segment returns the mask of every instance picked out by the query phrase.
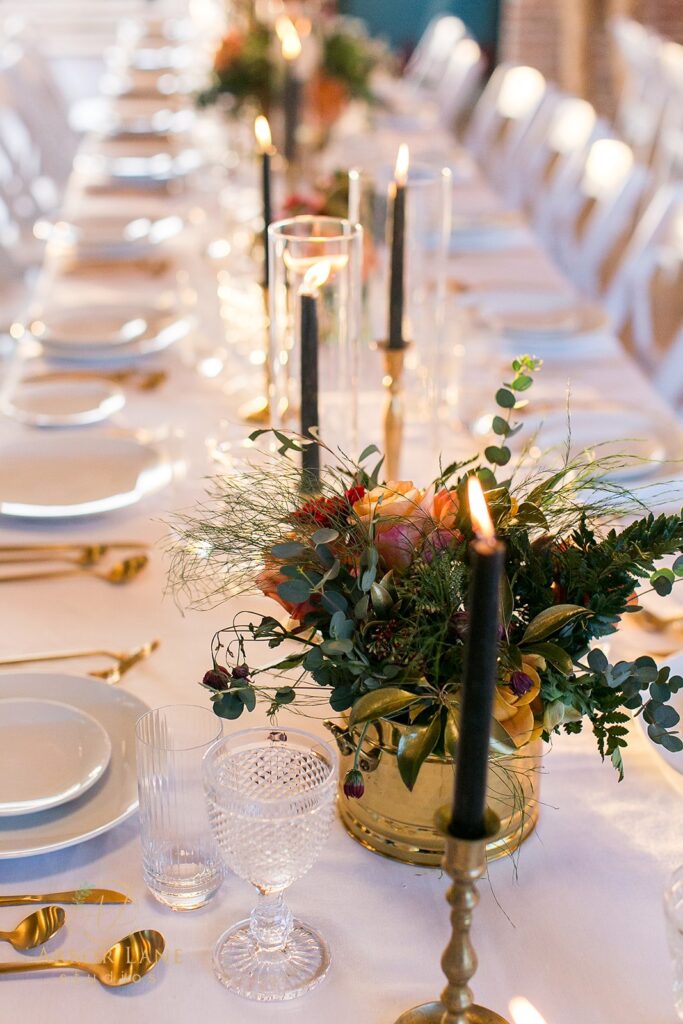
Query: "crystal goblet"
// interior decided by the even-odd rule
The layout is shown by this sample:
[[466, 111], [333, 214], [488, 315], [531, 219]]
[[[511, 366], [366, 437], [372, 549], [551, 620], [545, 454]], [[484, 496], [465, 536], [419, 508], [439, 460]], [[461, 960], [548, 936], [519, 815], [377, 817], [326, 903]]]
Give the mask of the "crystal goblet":
[[204, 779], [211, 823], [227, 866], [258, 889], [258, 902], [249, 919], [236, 924], [222, 935], [214, 951], [214, 969], [220, 981], [230, 990], [245, 997], [263, 1001], [295, 998], [321, 981], [329, 968], [330, 954], [324, 939], [310, 926], [294, 918], [282, 895], [285, 890], [312, 867], [329, 833], [333, 817], [337, 770], [336, 755], [329, 745], [304, 731], [259, 728], [241, 731], [217, 741], [204, 757]]

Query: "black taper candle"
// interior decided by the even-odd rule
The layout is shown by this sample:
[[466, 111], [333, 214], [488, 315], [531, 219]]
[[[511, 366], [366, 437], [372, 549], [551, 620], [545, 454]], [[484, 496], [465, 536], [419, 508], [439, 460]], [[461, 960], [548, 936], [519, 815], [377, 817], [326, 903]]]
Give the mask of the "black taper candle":
[[297, 76], [292, 65], [288, 62], [283, 90], [284, 128], [284, 154], [288, 164], [293, 164], [296, 160], [298, 153], [298, 139], [301, 103], [302, 89], [302, 82]]
[[[300, 383], [301, 387], [300, 406], [300, 418], [301, 434], [306, 438], [314, 438], [311, 428], [319, 428], [319, 403], [318, 399], [319, 383], [318, 362], [319, 332], [317, 298], [317, 293], [309, 294], [302, 291], [300, 313], [301, 336], [300, 353]], [[317, 491], [320, 478], [320, 452], [318, 444], [304, 445], [302, 453], [302, 484], [305, 491]]]
[[[495, 538], [491, 526], [490, 535], [478, 538], [470, 546], [470, 568], [471, 580], [468, 609], [469, 615], [468, 633], [464, 664], [459, 735], [456, 760], [456, 776], [450, 830], [455, 837], [466, 839], [480, 839], [486, 834], [485, 821], [488, 761], [492, 713], [497, 672], [500, 583], [505, 561], [505, 546]], [[472, 488], [470, 484], [470, 508], [473, 502]], [[476, 484], [486, 509], [478, 480]]]
[[271, 155], [270, 151], [264, 151], [262, 155], [262, 180], [263, 202], [264, 236], [263, 234], [264, 256], [264, 269], [263, 282], [266, 289], [269, 287], [269, 259], [268, 236], [268, 229], [272, 219], [271, 174]]
[[405, 237], [406, 215], [406, 180], [409, 156], [407, 147], [403, 144], [399, 150], [394, 181], [390, 185], [389, 195], [390, 215], [390, 258], [388, 336], [387, 344], [389, 349], [402, 349], [406, 344], [403, 334], [405, 287]]

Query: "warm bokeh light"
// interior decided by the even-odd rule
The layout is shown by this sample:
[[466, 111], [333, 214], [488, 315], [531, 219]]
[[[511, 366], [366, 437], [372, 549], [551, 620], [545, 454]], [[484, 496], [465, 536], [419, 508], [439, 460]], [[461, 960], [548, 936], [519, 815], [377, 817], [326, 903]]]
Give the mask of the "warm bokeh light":
[[522, 65], [511, 67], [506, 74], [500, 92], [497, 103], [498, 112], [502, 117], [514, 120], [524, 117], [531, 113], [540, 101], [546, 89], [546, 82], [540, 71], [533, 67]]
[[277, 19], [275, 27], [277, 36], [280, 39], [283, 58], [287, 61], [291, 61], [295, 60], [300, 56], [302, 49], [300, 37], [295, 25], [289, 16], [285, 15], [281, 15]]
[[509, 1009], [513, 1019], [513, 1024], [546, 1024], [545, 1020], [541, 1015], [527, 999], [523, 997], [514, 997], [510, 1002]]
[[397, 184], [402, 185], [406, 184], [408, 174], [410, 159], [409, 147], [406, 143], [402, 143], [399, 147], [395, 168], [395, 180]]
[[254, 127], [254, 133], [261, 152], [265, 153], [269, 151], [272, 145], [272, 137], [269, 123], [267, 118], [262, 115], [258, 115], [255, 120]]
[[301, 294], [311, 296], [315, 295], [317, 291], [328, 279], [332, 269], [332, 265], [330, 260], [323, 260], [314, 264], [306, 271], [301, 288]]
[[468, 498], [471, 517], [474, 531], [480, 537], [486, 539], [493, 539], [495, 535], [493, 524], [481, 484], [477, 477], [471, 476], [468, 481]]

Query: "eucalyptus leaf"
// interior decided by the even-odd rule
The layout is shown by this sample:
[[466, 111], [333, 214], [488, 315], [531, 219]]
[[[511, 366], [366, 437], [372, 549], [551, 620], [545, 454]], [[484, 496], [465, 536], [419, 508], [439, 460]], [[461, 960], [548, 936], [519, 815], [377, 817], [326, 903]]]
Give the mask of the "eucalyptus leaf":
[[339, 539], [339, 531], [329, 528], [323, 528], [314, 532], [311, 538], [312, 542], [317, 546], [332, 543]]
[[290, 604], [300, 604], [305, 602], [311, 597], [311, 585], [302, 578], [299, 579], [288, 579], [278, 585], [276, 589], [279, 597], [286, 602]]
[[513, 392], [506, 388], [501, 388], [496, 393], [495, 400], [498, 405], [503, 408], [510, 409], [514, 407], [516, 402], [516, 398]]
[[281, 559], [285, 560], [295, 558], [299, 558], [307, 552], [306, 546], [298, 542], [292, 541], [275, 544], [271, 549], [271, 554], [277, 559]]

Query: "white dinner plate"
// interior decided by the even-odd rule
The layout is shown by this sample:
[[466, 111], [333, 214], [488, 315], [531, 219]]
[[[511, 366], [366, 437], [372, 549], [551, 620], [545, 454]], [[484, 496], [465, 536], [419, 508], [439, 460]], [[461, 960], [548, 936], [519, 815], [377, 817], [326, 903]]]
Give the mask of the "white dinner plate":
[[63, 363], [74, 363], [80, 366], [105, 366], [114, 367], [118, 364], [129, 365], [150, 355], [162, 352], [187, 336], [194, 327], [196, 322], [194, 317], [177, 317], [168, 315], [152, 330], [130, 343], [110, 346], [101, 345], [66, 348], [66, 346], [54, 347], [48, 344], [43, 345], [46, 355], [50, 360]]
[[148, 335], [167, 314], [155, 308], [142, 306], [98, 305], [93, 306], [63, 307], [45, 311], [28, 326], [32, 334], [45, 348], [72, 350], [80, 349], [111, 348], [139, 341], [143, 336]]
[[61, 701], [90, 715], [97, 721], [108, 735], [111, 743], [111, 757], [108, 769], [88, 792], [67, 804], [34, 814], [0, 819], [0, 858], [26, 857], [66, 848], [102, 834], [127, 818], [136, 810], [138, 803], [135, 761], [135, 726], [138, 718], [149, 710], [148, 706], [132, 694], [93, 678], [54, 673], [11, 673], [0, 674], [0, 698], [27, 698]]
[[89, 425], [106, 420], [125, 405], [125, 395], [121, 389], [105, 381], [91, 380], [49, 380], [21, 383], [3, 400], [3, 411], [9, 416], [29, 426], [52, 428]]
[[182, 179], [201, 165], [201, 157], [198, 150], [191, 147], [176, 154], [162, 151], [146, 156], [127, 156], [105, 157], [100, 154], [88, 153], [79, 154], [74, 161], [74, 167], [78, 172], [102, 182], [114, 186], [129, 184], [135, 187], [154, 187]]
[[53, 250], [59, 254], [63, 253], [78, 259], [119, 259], [141, 258], [177, 236], [183, 229], [184, 223], [181, 217], [173, 215], [164, 217], [91, 217], [57, 222], [39, 221], [33, 229], [38, 238], [47, 240]]
[[610, 321], [605, 312], [598, 307], [566, 292], [543, 289], [518, 289], [494, 289], [468, 292], [459, 299], [459, 305], [475, 309], [481, 320], [513, 340], [526, 339], [533, 342], [558, 340], [573, 335], [607, 329]]
[[610, 408], [578, 409], [570, 412], [569, 421], [566, 411], [543, 416], [541, 423], [530, 421], [529, 426], [524, 432], [527, 436], [537, 428], [534, 445], [543, 453], [539, 460], [551, 470], [563, 462], [568, 440], [571, 459], [586, 451], [586, 459], [599, 459], [623, 456], [628, 460], [624, 465], [611, 467], [607, 474], [608, 479], [626, 484], [654, 475], [661, 470], [661, 463], [668, 455], [667, 435], [662, 424], [652, 417], [629, 406], [614, 406]]
[[167, 485], [173, 478], [173, 464], [170, 458], [154, 445], [145, 445], [133, 438], [78, 433], [66, 434], [43, 433], [17, 436], [0, 443], [0, 516], [43, 519], [72, 518], [95, 515], [132, 505], [147, 495]]
[[0, 817], [17, 816], [34, 813], [62, 805], [81, 796], [102, 777], [110, 761], [111, 745], [108, 734], [101, 724], [88, 713], [60, 702], [33, 697], [21, 698], [0, 698]]

